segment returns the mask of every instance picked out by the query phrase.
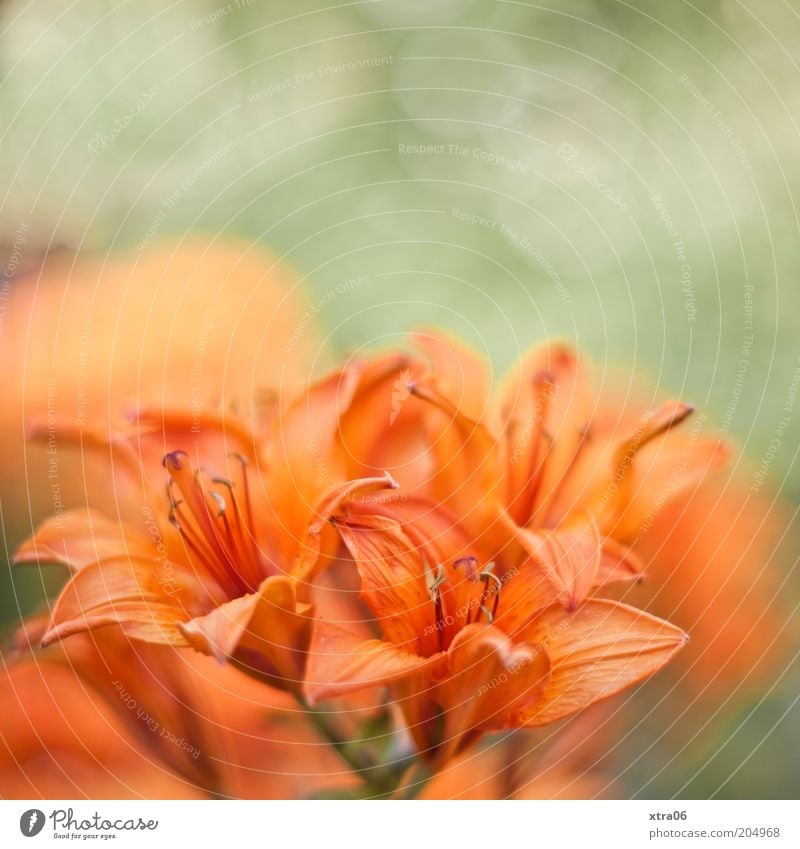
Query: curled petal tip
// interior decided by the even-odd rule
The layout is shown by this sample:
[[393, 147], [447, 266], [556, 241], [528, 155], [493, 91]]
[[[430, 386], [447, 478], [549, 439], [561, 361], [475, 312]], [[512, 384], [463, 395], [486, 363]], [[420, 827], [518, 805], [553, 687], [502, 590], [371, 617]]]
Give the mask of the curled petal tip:
[[553, 372], [547, 369], [543, 369], [534, 374], [533, 381], [534, 385], [545, 383], [555, 384], [556, 380]]
[[561, 364], [568, 363], [577, 360], [577, 354], [573, 346], [567, 342], [560, 342], [552, 346], [551, 353], [552, 358], [557, 362]]

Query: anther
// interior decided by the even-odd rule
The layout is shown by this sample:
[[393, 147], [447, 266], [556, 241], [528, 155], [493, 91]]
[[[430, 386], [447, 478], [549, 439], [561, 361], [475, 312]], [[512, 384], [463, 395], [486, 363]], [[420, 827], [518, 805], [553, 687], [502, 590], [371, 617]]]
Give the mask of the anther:
[[442, 584], [446, 583], [448, 579], [443, 564], [438, 564], [432, 578], [429, 583], [428, 589], [432, 600], [436, 600], [439, 594], [439, 589]]
[[489, 581], [494, 581], [494, 594], [498, 594], [502, 588], [503, 584], [500, 578], [492, 572], [487, 569], [480, 573], [480, 578], [484, 581], [485, 590], [488, 594], [489, 590], [488, 585]]
[[172, 452], [167, 453], [162, 460], [162, 465], [166, 468], [172, 470], [179, 470], [183, 468], [183, 458], [188, 456], [187, 452], [181, 450], [177, 450]]
[[226, 508], [226, 503], [224, 497], [219, 493], [213, 490], [209, 490], [208, 494], [213, 498], [217, 505], [219, 510], [218, 516], [222, 516], [225, 512]]
[[474, 582], [477, 580], [478, 574], [477, 566], [479, 561], [475, 556], [466, 556], [458, 559], [454, 561], [453, 566], [454, 569], [464, 568], [467, 576], [470, 581]]

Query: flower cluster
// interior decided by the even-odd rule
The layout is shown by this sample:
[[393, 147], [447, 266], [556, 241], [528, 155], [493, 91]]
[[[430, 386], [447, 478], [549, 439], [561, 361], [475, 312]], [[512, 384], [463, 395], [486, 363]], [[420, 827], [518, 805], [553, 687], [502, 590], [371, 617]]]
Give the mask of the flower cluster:
[[[17, 638], [6, 684], [15, 689], [34, 668], [92, 690], [91, 699], [142, 743], [171, 776], [213, 795], [242, 795], [241, 775], [225, 771], [233, 750], [258, 722], [292, 729], [294, 782], [265, 782], [256, 793], [273, 796], [322, 792], [305, 761], [323, 762], [310, 740], [324, 740], [326, 756], [341, 764], [336, 785], [386, 797], [444, 779], [457, 757], [494, 731], [538, 727], [571, 717], [652, 676], [688, 642], [683, 629], [620, 600], [645, 574], [652, 527], [675, 505], [685, 504], [728, 457], [725, 445], [684, 426], [692, 407], [673, 401], [632, 412], [629, 400], [595, 393], [580, 354], [564, 343], [544, 344], [528, 354], [497, 391], [482, 358], [456, 339], [434, 331], [415, 334], [407, 350], [358, 358], [290, 395], [261, 395], [256, 414], [141, 406], [106, 434], [70, 423], [58, 427], [59, 438], [81, 444], [88, 462], [106, 471], [106, 490], [94, 494], [93, 505], [48, 519], [15, 553], [18, 564], [61, 563], [71, 572], [48, 617], [31, 620]], [[253, 744], [248, 753], [262, 772], [270, 752]], [[181, 795], [171, 784], [154, 792]], [[204, 654], [218, 663], [197, 665]]]

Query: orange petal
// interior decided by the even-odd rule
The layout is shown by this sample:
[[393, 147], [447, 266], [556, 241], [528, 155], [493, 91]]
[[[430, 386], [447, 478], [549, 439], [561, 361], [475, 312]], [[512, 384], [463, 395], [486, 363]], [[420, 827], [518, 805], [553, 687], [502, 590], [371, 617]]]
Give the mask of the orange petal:
[[437, 389], [444, 396], [467, 417], [477, 421], [486, 418], [488, 413], [487, 404], [490, 396], [489, 375], [486, 359], [454, 336], [445, 333], [439, 329], [426, 329], [411, 334], [414, 346], [422, 350], [431, 364], [431, 373]]
[[346, 506], [347, 518], [357, 522], [356, 517], [380, 515], [397, 522], [406, 539], [402, 545], [411, 545], [420, 561], [420, 571], [429, 575], [435, 569], [439, 575], [439, 593], [441, 609], [441, 646], [434, 646], [434, 650], [448, 645], [455, 634], [467, 621], [473, 613], [481, 594], [477, 587], [477, 574], [492, 561], [488, 553], [492, 549], [471, 537], [452, 513], [440, 504], [415, 496], [406, 497], [403, 493], [395, 497], [375, 498], [368, 502], [350, 501]]
[[230, 461], [231, 455], [238, 454], [250, 460], [258, 460], [258, 438], [246, 420], [226, 410], [213, 408], [198, 411], [193, 408], [155, 407], [139, 407], [128, 411], [128, 418], [135, 424], [135, 435], [130, 441], [145, 467], [157, 468], [165, 454], [183, 450], [195, 463], [202, 457], [202, 464], [223, 474]]
[[389, 643], [375, 639], [367, 640], [321, 620], [315, 625], [307, 667], [304, 691], [309, 702], [314, 704], [322, 699], [344, 695], [367, 687], [388, 684], [411, 674], [433, 675], [443, 662], [443, 655], [424, 658], [399, 648]]
[[544, 646], [552, 662], [551, 676], [541, 700], [521, 717], [527, 725], [542, 725], [563, 718], [635, 684], [654, 673], [669, 661], [688, 639], [686, 634], [673, 625], [634, 608], [612, 601], [589, 599], [574, 614], [566, 614], [559, 606], [552, 606], [533, 619], [525, 632], [525, 637]]
[[187, 641], [179, 631], [178, 624], [195, 617], [210, 600], [207, 589], [193, 574], [176, 564], [160, 564], [156, 569], [153, 561], [134, 557], [114, 557], [83, 567], [66, 585], [55, 603], [50, 627], [43, 641], [45, 645], [75, 633], [114, 623], [121, 625], [127, 635], [150, 642], [186, 645]]
[[569, 611], [574, 610], [594, 586], [601, 558], [601, 540], [595, 522], [588, 514], [579, 514], [569, 518], [555, 529], [547, 531], [531, 531], [524, 528], [516, 528], [518, 540], [551, 583], [561, 604]]
[[604, 483], [594, 498], [594, 509], [601, 528], [606, 534], [622, 540], [632, 539], [644, 524], [653, 523], [649, 513], [658, 510], [665, 503], [689, 487], [698, 483], [709, 473], [717, 469], [728, 459], [727, 445], [716, 440], [698, 439], [696, 434], [684, 436], [670, 433], [694, 411], [692, 406], [671, 400], [643, 418], [634, 432], [616, 446], [612, 459], [612, 479]]
[[349, 408], [339, 420], [338, 442], [348, 467], [348, 477], [359, 477], [377, 474], [386, 469], [397, 470], [405, 487], [417, 486], [424, 482], [428, 473], [427, 446], [420, 417], [428, 408], [411, 395], [409, 385], [422, 374], [422, 367], [404, 355], [391, 354], [363, 363], [356, 392]]
[[601, 556], [597, 571], [596, 588], [601, 588], [615, 582], [641, 580], [644, 570], [644, 565], [638, 555], [633, 552], [631, 548], [607, 537], [602, 544]]
[[321, 497], [345, 480], [345, 462], [335, 443], [339, 418], [349, 407], [358, 384], [360, 366], [350, 366], [313, 385], [298, 399], [290, 404], [274, 424], [266, 460], [269, 472], [265, 480], [265, 488], [269, 503], [270, 517], [280, 548], [281, 562], [292, 564]]
[[[250, 241], [214, 238], [193, 237], [139, 251], [76, 258], [60, 251], [49, 257], [42, 275], [8, 289], [9, 301], [0, 348], [5, 367], [0, 426], [0, 442], [4, 447], [4, 473], [0, 488], [6, 526], [24, 527], [29, 512], [42, 517], [52, 510], [47, 446], [24, 450], [21, 420], [38, 417], [73, 423], [84, 420], [106, 436], [117, 415], [127, 404], [150, 403], [200, 407], [201, 418], [222, 393], [226, 401], [251, 398], [255, 374], [259, 385], [292, 387], [305, 382], [320, 350], [292, 272]], [[67, 506], [85, 506], [84, 481], [95, 482], [82, 457], [69, 458], [61, 450], [63, 433], [57, 429], [61, 498]]]
[[[502, 406], [508, 424], [516, 423], [514, 431], [535, 433], [539, 422], [548, 442], [546, 453], [537, 470], [519, 461], [514, 468], [527, 469], [528, 484], [535, 487], [535, 492], [525, 499], [528, 516], [517, 516], [520, 524], [526, 524], [530, 515], [539, 516], [539, 524], [544, 524], [550, 505], [564, 484], [578, 453], [585, 444], [593, 406], [587, 378], [578, 356], [570, 345], [558, 342], [536, 347], [522, 362], [519, 368], [505, 383]], [[511, 450], [510, 458], [521, 449], [530, 453], [538, 448], [531, 440], [529, 444], [517, 442]], [[537, 388], [542, 386], [544, 377], [550, 388], [543, 398]], [[514, 485], [512, 498], [519, 500], [518, 490], [523, 481]], [[537, 480], [529, 480], [536, 470]]]
[[152, 798], [164, 799], [202, 797], [202, 790], [174, 773], [154, 755], [161, 738], [149, 728], [140, 737], [130, 731], [136, 720], [136, 711], [122, 705], [120, 694], [115, 690], [110, 704], [71, 667], [54, 662], [49, 653], [5, 665], [0, 674], [0, 779], [0, 796], [4, 799], [49, 799], [78, 797], [95, 799]]
[[298, 608], [293, 580], [284, 576], [273, 576], [264, 580], [257, 591], [224, 603], [207, 614], [178, 625], [179, 629], [193, 648], [200, 652], [214, 656], [221, 662], [235, 656], [252, 672], [266, 674], [291, 689], [299, 685], [301, 680], [312, 627], [311, 608], [303, 604]]
[[178, 628], [192, 648], [199, 652], [213, 656], [221, 663], [233, 655], [248, 627], [258, 601], [257, 593], [251, 593], [225, 603], [215, 608], [209, 613], [178, 624]]
[[[503, 584], [495, 624], [508, 635], [515, 636], [528, 623], [533, 615], [559, 600], [557, 592], [553, 584], [545, 575], [537, 559], [530, 558], [518, 566], [514, 567], [500, 577]], [[629, 548], [607, 538], [602, 544], [601, 555], [592, 591], [617, 582], [639, 580], [645, 568], [637, 556]]]
[[71, 511], [52, 517], [41, 524], [34, 536], [21, 545], [14, 556], [14, 563], [20, 564], [50, 562], [62, 564], [76, 571], [100, 560], [114, 556], [155, 557], [156, 549], [155, 542], [134, 529], [110, 520], [98, 511], [88, 509]]
[[434, 387], [423, 381], [412, 385], [412, 394], [429, 403], [434, 410], [428, 418], [429, 452], [433, 459], [433, 472], [426, 486], [427, 492], [460, 517], [463, 524], [477, 536], [485, 533], [487, 525], [491, 526], [496, 516], [495, 503], [501, 498], [504, 473], [497, 441], [484, 423], [471, 418], [464, 413]]
[[359, 494], [373, 490], [395, 489], [399, 486], [388, 473], [380, 477], [363, 478], [348, 482], [335, 487], [324, 496], [316, 508], [314, 516], [306, 531], [300, 552], [292, 568], [292, 574], [298, 581], [308, 581], [312, 578], [319, 560], [322, 544], [322, 535], [332, 516], [345, 502]]
[[696, 718], [698, 729], [704, 715], [720, 706], [735, 692], [738, 698], [764, 692], [800, 642], [798, 618], [788, 613], [786, 606], [795, 596], [781, 587], [794, 565], [797, 550], [795, 533], [795, 507], [784, 504], [770, 487], [754, 494], [751, 475], [710, 478], [686, 497], [665, 505], [637, 546], [647, 558], [649, 575], [654, 579], [636, 594], [655, 613], [673, 616], [690, 626], [693, 640], [679, 659], [681, 679], [680, 699], [701, 700], [702, 710]]
[[665, 438], [663, 445], [654, 446], [637, 459], [635, 471], [627, 494], [627, 503], [619, 504], [619, 514], [616, 518], [612, 515], [603, 516], [604, 527], [618, 539], [634, 540], [651, 526], [662, 508], [677, 499], [685, 496], [712, 474], [727, 465], [731, 455], [730, 445], [717, 439], [703, 439], [691, 444], [691, 437], [680, 437], [676, 434]]
[[486, 731], [515, 725], [517, 713], [539, 700], [546, 686], [550, 669], [550, 660], [542, 646], [525, 642], [514, 645], [501, 631], [491, 626], [473, 624], [463, 629], [455, 638], [448, 652], [449, 674], [436, 688], [435, 698], [444, 710], [444, 727], [442, 743], [435, 750], [435, 761], [443, 763]]
[[425, 580], [425, 570], [420, 554], [403, 531], [399, 523], [386, 517], [374, 515], [359, 515], [354, 517], [344, 516], [336, 519], [335, 525], [355, 562], [361, 578], [361, 595], [379, 621], [385, 638], [402, 649], [415, 654], [430, 654], [437, 646], [436, 610]]
[[[141, 502], [149, 500], [149, 483], [141, 474], [141, 464], [132, 444], [133, 430], [125, 425], [105, 428], [77, 425], [73, 419], [31, 417], [27, 432], [33, 458], [36, 445], [43, 451], [49, 449], [51, 440], [56, 438], [59, 450], [59, 471], [60, 494], [64, 497], [64, 503], [69, 506], [78, 505], [107, 511], [109, 503], [113, 503], [120, 515], [126, 515], [133, 525], [141, 515]], [[39, 494], [31, 489], [28, 496], [38, 499]], [[145, 523], [141, 522], [137, 525], [143, 528]]]
[[522, 627], [526, 625], [534, 614], [558, 601], [557, 592], [552, 583], [545, 575], [538, 561], [529, 557], [518, 566], [514, 566], [500, 577], [503, 585], [499, 595], [498, 612], [494, 623], [509, 636], [516, 637]]

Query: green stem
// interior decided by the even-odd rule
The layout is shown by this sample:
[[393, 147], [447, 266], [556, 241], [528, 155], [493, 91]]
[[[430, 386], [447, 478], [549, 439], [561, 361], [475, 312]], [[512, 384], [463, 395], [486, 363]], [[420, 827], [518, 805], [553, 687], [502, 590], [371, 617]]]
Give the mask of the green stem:
[[380, 766], [364, 755], [363, 751], [356, 751], [349, 742], [343, 738], [329, 719], [327, 713], [319, 711], [309, 705], [302, 697], [296, 696], [297, 700], [310, 722], [322, 737], [327, 740], [351, 770], [364, 782], [366, 791], [372, 796], [391, 796], [397, 788], [398, 780], [391, 777]]
[[408, 772], [408, 778], [396, 792], [394, 798], [409, 800], [416, 799], [425, 788], [434, 775], [424, 761], [420, 759], [415, 762]]

